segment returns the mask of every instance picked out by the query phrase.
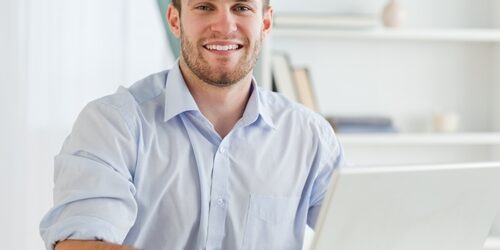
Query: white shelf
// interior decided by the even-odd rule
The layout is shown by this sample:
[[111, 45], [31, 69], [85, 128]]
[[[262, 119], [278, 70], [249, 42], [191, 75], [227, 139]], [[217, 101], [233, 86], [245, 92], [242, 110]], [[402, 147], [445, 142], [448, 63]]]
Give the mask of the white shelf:
[[399, 29], [386, 29], [382, 28], [374, 29], [347, 30], [309, 27], [310, 28], [294, 28], [274, 27], [273, 36], [278, 37], [305, 37], [309, 38], [313, 37], [320, 38], [337, 38], [358, 39], [391, 40], [409, 40], [432, 41], [444, 41], [467, 42], [489, 42], [491, 43], [500, 42], [500, 29], [408, 29], [401, 28]]
[[412, 133], [390, 134], [337, 134], [339, 139], [342, 144], [351, 145], [371, 145], [369, 146], [378, 145], [465, 145], [500, 145], [500, 133], [497, 132], [493, 133], [482, 132], [484, 133], [452, 133], [448, 134], [428, 133]]

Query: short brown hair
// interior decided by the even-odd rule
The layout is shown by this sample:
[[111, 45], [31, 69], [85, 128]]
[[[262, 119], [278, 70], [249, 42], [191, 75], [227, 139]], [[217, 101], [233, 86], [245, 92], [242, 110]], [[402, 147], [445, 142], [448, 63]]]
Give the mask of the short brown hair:
[[[181, 8], [181, 0], [172, 0], [172, 2], [175, 8], [180, 12]], [[269, 7], [269, 4], [270, 0], [263, 0], [263, 2], [264, 10]]]

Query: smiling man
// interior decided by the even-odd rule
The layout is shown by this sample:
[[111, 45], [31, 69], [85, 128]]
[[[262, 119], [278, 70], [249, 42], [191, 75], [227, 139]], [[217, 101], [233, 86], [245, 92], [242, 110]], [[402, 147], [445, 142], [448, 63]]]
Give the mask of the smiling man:
[[314, 227], [332, 173], [337, 166], [343, 163], [342, 149], [328, 123], [320, 116], [280, 95], [259, 88], [252, 75], [262, 42], [272, 28], [272, 9], [266, 0], [174, 0], [166, 14], [171, 31], [181, 40], [181, 55], [173, 69], [151, 75], [127, 88], [119, 88], [115, 94], [90, 102], [81, 113], [55, 162], [54, 206], [41, 221], [40, 230], [47, 249], [67, 250], [80, 249], [197, 249], [254, 249], [258, 250], [301, 249], [306, 224]]

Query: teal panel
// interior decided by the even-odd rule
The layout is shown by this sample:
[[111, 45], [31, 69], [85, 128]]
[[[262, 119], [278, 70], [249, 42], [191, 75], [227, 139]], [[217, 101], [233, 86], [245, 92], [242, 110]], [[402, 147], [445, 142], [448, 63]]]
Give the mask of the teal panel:
[[160, 9], [163, 22], [166, 33], [168, 40], [169, 43], [173, 53], [174, 53], [175, 57], [178, 57], [180, 53], [180, 42], [171, 32], [168, 26], [166, 19], [166, 13], [168, 6], [169, 5], [171, 1], [169, 0], [157, 0], [158, 2], [159, 9]]

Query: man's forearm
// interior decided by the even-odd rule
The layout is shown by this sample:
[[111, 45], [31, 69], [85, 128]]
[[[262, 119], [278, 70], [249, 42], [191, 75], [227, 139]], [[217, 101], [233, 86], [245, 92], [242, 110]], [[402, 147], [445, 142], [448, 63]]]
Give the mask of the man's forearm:
[[55, 250], [140, 250], [138, 249], [127, 246], [113, 244], [100, 241], [96, 241], [68, 240], [64, 240], [66, 241], [59, 242], [56, 246]]

